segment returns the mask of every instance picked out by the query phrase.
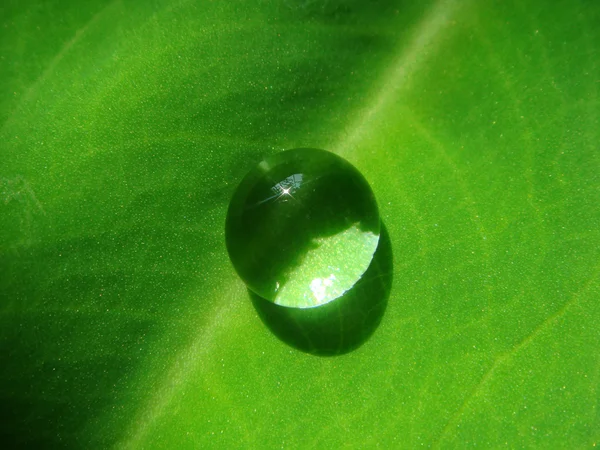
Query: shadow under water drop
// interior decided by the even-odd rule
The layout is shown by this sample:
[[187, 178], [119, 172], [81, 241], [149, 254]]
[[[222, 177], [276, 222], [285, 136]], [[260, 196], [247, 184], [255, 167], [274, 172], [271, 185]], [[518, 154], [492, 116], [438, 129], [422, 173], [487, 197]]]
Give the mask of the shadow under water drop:
[[391, 243], [386, 229], [382, 222], [379, 243], [370, 266], [353, 288], [337, 299], [319, 307], [305, 309], [284, 307], [267, 300], [248, 290], [253, 304], [261, 320], [277, 337], [290, 346], [311, 354], [326, 356], [338, 355], [350, 352], [365, 343], [379, 325], [385, 311], [393, 280], [393, 256]]

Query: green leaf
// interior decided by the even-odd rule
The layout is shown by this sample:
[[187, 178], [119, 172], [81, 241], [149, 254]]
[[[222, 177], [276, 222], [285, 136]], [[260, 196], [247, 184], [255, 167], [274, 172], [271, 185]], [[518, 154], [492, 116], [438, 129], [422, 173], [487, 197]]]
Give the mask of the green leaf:
[[[118, 448], [336, 448], [495, 447], [584, 448], [599, 441], [600, 320], [600, 121], [600, 3], [592, 1], [428, 1], [376, 0], [152, 1], [43, 2], [7, 0], [0, 7], [0, 386], [2, 439], [6, 447]], [[353, 163], [372, 184], [393, 250], [393, 285], [381, 323], [366, 343], [344, 356], [312, 356], [285, 344], [261, 321], [249, 295], [230, 264], [224, 245], [224, 222], [229, 200], [239, 179], [263, 157], [294, 146], [333, 150]]]

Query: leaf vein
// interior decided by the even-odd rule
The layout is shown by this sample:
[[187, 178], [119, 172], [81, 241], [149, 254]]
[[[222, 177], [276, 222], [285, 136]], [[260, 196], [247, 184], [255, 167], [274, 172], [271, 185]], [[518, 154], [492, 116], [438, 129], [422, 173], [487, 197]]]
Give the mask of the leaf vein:
[[527, 335], [507, 352], [499, 355], [470, 392], [466, 396], [460, 406], [451, 417], [440, 434], [433, 447], [439, 448], [444, 439], [459, 422], [461, 417], [473, 400], [479, 396], [493, 377], [498, 368], [508, 363], [517, 354], [526, 347], [547, 328], [551, 326], [564, 316], [571, 307], [578, 303], [582, 295], [586, 293], [597, 279], [600, 274], [600, 264], [598, 264], [586, 283], [557, 311], [553, 314], [549, 316], [540, 323]]

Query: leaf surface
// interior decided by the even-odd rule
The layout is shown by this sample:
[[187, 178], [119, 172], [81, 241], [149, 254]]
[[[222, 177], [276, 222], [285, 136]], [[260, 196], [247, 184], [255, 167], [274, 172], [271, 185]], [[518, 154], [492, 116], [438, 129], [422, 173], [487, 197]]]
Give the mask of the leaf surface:
[[[521, 2], [439, 0], [430, 2], [339, 0], [272, 0], [258, 2], [116, 1], [85, 2], [5, 2], [0, 9], [0, 196], [0, 364], [1, 432], [6, 443], [39, 447], [200, 448], [331, 448], [500, 447], [576, 448], [593, 446], [600, 438], [599, 394], [600, 190], [599, 113], [600, 5], [593, 1]], [[340, 357], [314, 357], [286, 346], [263, 325], [227, 257], [223, 232], [227, 205], [237, 183], [262, 157], [294, 146], [330, 149], [352, 162], [371, 183], [394, 250], [394, 283], [381, 326], [361, 348]]]

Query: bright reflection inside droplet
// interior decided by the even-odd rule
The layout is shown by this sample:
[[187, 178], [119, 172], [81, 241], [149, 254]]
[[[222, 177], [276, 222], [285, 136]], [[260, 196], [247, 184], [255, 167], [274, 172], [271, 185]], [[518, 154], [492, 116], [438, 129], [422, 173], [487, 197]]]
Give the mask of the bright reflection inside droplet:
[[321, 303], [323, 299], [327, 298], [327, 288], [331, 287], [336, 279], [335, 275], [332, 274], [328, 277], [323, 279], [321, 278], [315, 278], [310, 284], [310, 288], [314, 296], [318, 303]]
[[295, 149], [272, 156], [262, 162], [242, 180], [233, 197], [228, 211], [226, 227], [226, 242], [230, 257], [238, 273], [250, 289], [267, 300], [286, 307], [309, 308], [327, 303], [339, 297], [354, 286], [368, 268], [378, 244], [380, 227], [378, 209], [373, 194], [364, 177], [347, 161], [329, 152], [313, 149]]

